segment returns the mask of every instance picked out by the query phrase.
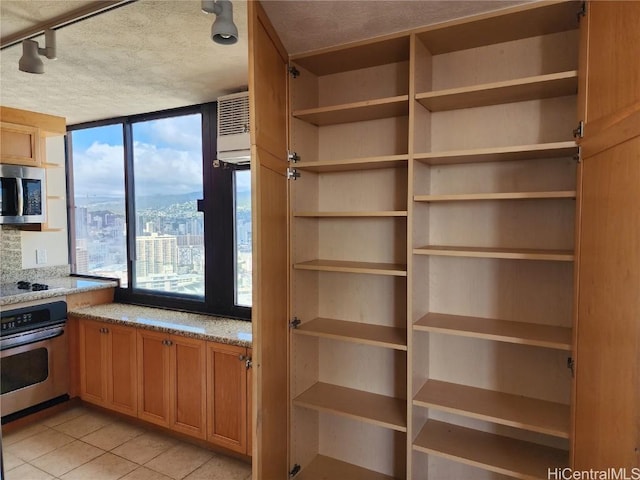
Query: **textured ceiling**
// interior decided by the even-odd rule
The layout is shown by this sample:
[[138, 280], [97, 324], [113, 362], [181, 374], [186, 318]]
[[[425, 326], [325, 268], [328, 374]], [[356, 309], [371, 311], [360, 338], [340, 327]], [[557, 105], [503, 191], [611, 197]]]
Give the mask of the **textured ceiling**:
[[[239, 42], [232, 46], [217, 45], [210, 40], [210, 29], [215, 16], [200, 13], [200, 0], [140, 0], [133, 3], [63, 28], [57, 31], [58, 61], [44, 60], [45, 72], [42, 76], [19, 72], [17, 66], [22, 51], [19, 45], [2, 50], [0, 54], [0, 104], [7, 106], [62, 116], [71, 124], [213, 101], [221, 95], [245, 89], [248, 82], [247, 1], [233, 0], [235, 21], [239, 30]], [[513, 5], [522, 1], [339, 0], [268, 0], [262, 3], [289, 53], [296, 53], [394, 32]], [[71, 0], [0, 0], [0, 31], [2, 37], [92, 2]], [[36, 38], [44, 47], [43, 36]]]
[[[235, 45], [223, 46], [210, 41], [210, 29], [215, 17], [201, 12], [199, 0], [164, 1], [160, 0], [142, 0], [57, 30], [58, 60], [45, 60], [45, 74], [37, 75], [20, 72], [17, 67], [21, 52], [20, 44], [1, 51], [0, 101], [2, 105], [64, 116], [69, 124], [189, 105], [215, 100], [219, 95], [246, 89], [248, 70], [247, 63], [248, 53], [246, 11], [246, 2], [234, 1], [234, 16], [240, 39]], [[0, 9], [2, 35], [16, 30], [14, 24], [31, 25], [43, 19], [55, 17], [65, 4], [70, 11], [87, 2], [26, 0], [1, 0]], [[44, 47], [43, 36], [36, 38]]]
[[289, 53], [293, 54], [410, 29], [489, 11], [504, 8], [532, 0], [509, 1], [505, 0], [490, 1], [476, 0], [459, 1], [455, 0], [317, 0], [269, 0], [264, 3], [264, 8], [278, 33], [283, 44]]

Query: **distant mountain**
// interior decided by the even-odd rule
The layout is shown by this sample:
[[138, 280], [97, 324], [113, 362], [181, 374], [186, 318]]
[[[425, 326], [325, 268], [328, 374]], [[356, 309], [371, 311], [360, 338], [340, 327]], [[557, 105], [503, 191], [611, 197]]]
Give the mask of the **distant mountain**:
[[[139, 197], [136, 200], [136, 209], [140, 210], [153, 209], [162, 209], [172, 205], [188, 202], [193, 202], [202, 197], [202, 192], [192, 192], [190, 193], [175, 195], [164, 195], [162, 194]], [[81, 207], [86, 207], [89, 211], [94, 212], [100, 210], [107, 210], [119, 214], [124, 214], [124, 206], [121, 199], [116, 199], [112, 197], [97, 197], [81, 198], [76, 198], [76, 206]], [[240, 209], [249, 209], [251, 205], [251, 191], [238, 191], [237, 204]]]

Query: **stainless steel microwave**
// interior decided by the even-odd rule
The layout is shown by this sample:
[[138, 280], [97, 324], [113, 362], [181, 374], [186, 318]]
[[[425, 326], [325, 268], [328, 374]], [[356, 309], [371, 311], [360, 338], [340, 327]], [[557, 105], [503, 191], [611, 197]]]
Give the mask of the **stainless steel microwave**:
[[41, 168], [15, 165], [0, 164], [0, 224], [19, 224], [42, 223], [46, 221], [46, 181], [45, 170]]

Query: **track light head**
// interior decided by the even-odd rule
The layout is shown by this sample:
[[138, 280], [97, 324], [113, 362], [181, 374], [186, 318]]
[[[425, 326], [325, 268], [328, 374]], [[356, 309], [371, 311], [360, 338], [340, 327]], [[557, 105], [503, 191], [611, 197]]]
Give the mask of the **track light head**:
[[23, 40], [22, 45], [23, 53], [19, 61], [19, 70], [27, 73], [42, 74], [44, 73], [44, 65], [39, 56], [38, 49], [38, 42], [31, 40]]
[[202, 0], [202, 11], [206, 13], [214, 13], [217, 17], [212, 26], [211, 33], [212, 40], [218, 44], [227, 45], [235, 44], [238, 39], [238, 32], [237, 27], [233, 21], [233, 7], [230, 0]]
[[52, 30], [45, 30], [45, 48], [39, 48], [38, 42], [31, 40], [25, 40], [22, 42], [23, 54], [19, 61], [19, 70], [27, 73], [44, 74], [44, 65], [39, 55], [45, 56], [49, 59], [55, 60], [57, 53], [55, 36], [55, 32]]

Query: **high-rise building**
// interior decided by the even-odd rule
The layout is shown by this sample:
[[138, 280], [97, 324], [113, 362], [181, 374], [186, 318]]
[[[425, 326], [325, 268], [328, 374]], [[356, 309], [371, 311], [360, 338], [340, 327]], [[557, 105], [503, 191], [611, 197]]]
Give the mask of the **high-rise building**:
[[176, 273], [178, 264], [178, 255], [177, 238], [172, 235], [159, 235], [154, 233], [148, 236], [140, 236], [136, 237], [136, 249], [137, 256], [136, 271], [137, 277], [143, 277], [154, 274]]

